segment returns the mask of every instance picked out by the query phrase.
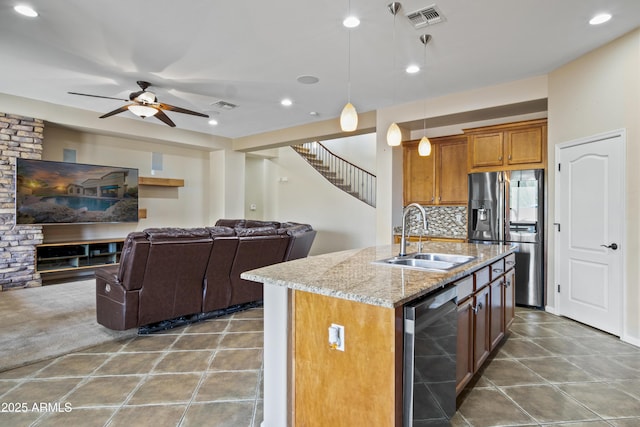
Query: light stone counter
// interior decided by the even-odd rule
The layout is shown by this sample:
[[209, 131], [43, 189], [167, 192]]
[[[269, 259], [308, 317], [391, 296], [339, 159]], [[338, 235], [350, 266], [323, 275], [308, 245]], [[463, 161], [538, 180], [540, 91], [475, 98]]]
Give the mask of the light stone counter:
[[[422, 252], [447, 253], [473, 256], [477, 259], [446, 272], [434, 272], [372, 263], [374, 261], [396, 256], [399, 251], [399, 245], [392, 245], [350, 250], [320, 255], [273, 265], [242, 273], [241, 277], [245, 279], [277, 286], [379, 306], [392, 308], [400, 306], [425, 294], [487, 265], [513, 251], [509, 245], [493, 245], [443, 242], [424, 242]], [[416, 252], [417, 244], [408, 244], [407, 253]]]

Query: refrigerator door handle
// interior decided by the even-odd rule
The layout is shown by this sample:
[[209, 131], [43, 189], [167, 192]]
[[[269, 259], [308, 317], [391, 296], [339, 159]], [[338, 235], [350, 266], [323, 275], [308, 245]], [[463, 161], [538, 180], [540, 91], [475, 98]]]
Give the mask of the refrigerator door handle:
[[505, 239], [505, 204], [505, 196], [504, 192], [506, 183], [505, 184], [505, 179], [504, 172], [499, 172], [498, 181], [499, 185], [498, 194], [498, 219], [497, 217], [498, 225], [498, 240], [503, 243]]

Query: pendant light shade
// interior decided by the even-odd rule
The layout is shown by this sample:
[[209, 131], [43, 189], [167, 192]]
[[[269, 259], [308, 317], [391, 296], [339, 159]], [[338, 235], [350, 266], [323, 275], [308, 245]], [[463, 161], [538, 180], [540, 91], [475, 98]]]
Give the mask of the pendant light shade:
[[420, 141], [418, 147], [418, 152], [420, 156], [428, 156], [431, 154], [431, 150], [432, 148], [430, 140], [425, 136], [423, 136]]
[[349, 102], [348, 102], [343, 109], [340, 118], [340, 124], [342, 131], [347, 132], [356, 130], [358, 123], [358, 117], [357, 112], [354, 106]]
[[402, 136], [401, 131], [398, 125], [394, 122], [389, 127], [387, 133], [387, 144], [390, 146], [398, 146], [401, 144]]

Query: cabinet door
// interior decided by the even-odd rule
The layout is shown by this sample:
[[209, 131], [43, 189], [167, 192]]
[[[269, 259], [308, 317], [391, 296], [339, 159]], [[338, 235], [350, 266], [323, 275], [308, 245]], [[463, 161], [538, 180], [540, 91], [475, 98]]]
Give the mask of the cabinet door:
[[469, 298], [458, 306], [457, 357], [456, 361], [457, 365], [456, 374], [456, 394], [460, 393], [473, 376], [474, 372], [474, 362], [473, 358], [474, 344], [474, 336], [473, 332], [474, 328], [473, 298]]
[[510, 328], [513, 322], [515, 315], [515, 270], [511, 268], [506, 274], [504, 280], [504, 316], [505, 332]]
[[473, 357], [474, 363], [474, 371], [477, 371], [482, 365], [489, 355], [491, 349], [490, 334], [490, 286], [487, 286], [476, 293], [474, 299], [474, 353]]
[[470, 139], [469, 156], [469, 169], [488, 167], [497, 167], [503, 165], [503, 154], [504, 150], [503, 141], [503, 132], [494, 132], [476, 135], [472, 135]]
[[504, 296], [505, 292], [504, 281], [504, 276], [501, 276], [490, 284], [490, 339], [491, 343], [490, 348], [492, 350], [496, 347], [504, 336], [505, 331], [504, 304]]
[[408, 143], [403, 148], [404, 165], [403, 170], [404, 205], [414, 202], [424, 205], [434, 204], [435, 200], [435, 179], [434, 181], [435, 164], [434, 155], [423, 157], [418, 154], [417, 143]]
[[543, 126], [533, 127], [509, 131], [505, 132], [507, 163], [509, 165], [517, 165], [533, 163], [541, 163], [544, 161]]
[[437, 204], [446, 205], [466, 205], [468, 201], [467, 154], [467, 137], [455, 138], [450, 142], [443, 142], [438, 144], [436, 164], [436, 190]]

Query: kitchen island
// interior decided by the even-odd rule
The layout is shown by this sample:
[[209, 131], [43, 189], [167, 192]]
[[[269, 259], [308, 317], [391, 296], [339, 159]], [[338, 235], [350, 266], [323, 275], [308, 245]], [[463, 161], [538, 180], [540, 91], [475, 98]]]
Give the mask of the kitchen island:
[[[429, 271], [378, 264], [373, 261], [394, 257], [399, 251], [399, 245], [382, 246], [331, 253], [274, 265], [242, 273], [242, 278], [264, 283], [264, 427], [316, 425], [364, 425], [399, 426], [402, 422], [402, 369], [403, 309], [404, 305], [451, 283], [467, 284], [477, 271], [485, 271], [514, 251], [508, 246], [459, 243], [429, 242], [423, 244], [422, 252], [455, 254], [475, 257], [472, 261], [445, 272]], [[329, 345], [329, 327], [334, 324], [343, 326], [342, 351]], [[410, 244], [409, 252], [417, 250]]]

